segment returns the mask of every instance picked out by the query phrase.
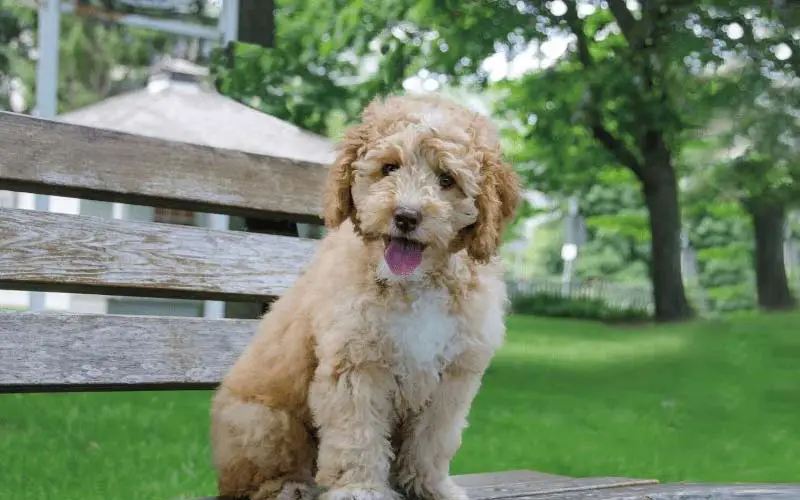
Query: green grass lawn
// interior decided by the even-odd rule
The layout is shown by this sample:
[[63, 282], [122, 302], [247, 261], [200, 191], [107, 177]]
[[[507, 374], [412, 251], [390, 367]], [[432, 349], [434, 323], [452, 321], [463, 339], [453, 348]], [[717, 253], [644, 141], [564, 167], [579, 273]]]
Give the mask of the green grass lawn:
[[[528, 468], [566, 475], [620, 475], [655, 478], [665, 481], [800, 481], [800, 313], [768, 316], [740, 316], [685, 325], [635, 328], [605, 326], [594, 323], [524, 317], [510, 317], [508, 344], [492, 365], [471, 414], [471, 424], [452, 471], [460, 473]], [[209, 393], [203, 392], [33, 395], [0, 395], [0, 498], [12, 500], [166, 500], [213, 494], [214, 488], [207, 437]]]

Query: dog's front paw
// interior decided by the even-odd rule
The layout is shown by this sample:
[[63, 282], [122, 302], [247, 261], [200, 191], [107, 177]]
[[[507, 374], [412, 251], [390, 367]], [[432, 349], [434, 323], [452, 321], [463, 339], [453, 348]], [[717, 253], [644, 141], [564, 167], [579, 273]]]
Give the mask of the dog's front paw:
[[423, 500], [468, 500], [468, 496], [462, 487], [458, 486], [449, 476], [440, 482], [434, 485], [425, 485], [420, 489], [421, 491], [414, 496], [419, 497]]
[[286, 482], [283, 486], [276, 498], [276, 500], [313, 500], [318, 495], [313, 485], [307, 483], [295, 482]]
[[313, 500], [318, 496], [318, 492], [313, 484], [309, 482], [303, 482], [274, 480], [265, 482], [258, 490], [249, 497], [252, 500]]
[[319, 497], [319, 500], [401, 500], [401, 496], [389, 488], [368, 486], [362, 485], [349, 485], [347, 486], [330, 488]]

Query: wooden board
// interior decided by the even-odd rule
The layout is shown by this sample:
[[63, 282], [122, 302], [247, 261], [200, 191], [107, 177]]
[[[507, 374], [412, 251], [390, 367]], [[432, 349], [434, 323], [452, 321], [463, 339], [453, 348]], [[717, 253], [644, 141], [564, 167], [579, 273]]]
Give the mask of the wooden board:
[[589, 491], [601, 488], [606, 488], [639, 485], [655, 484], [657, 481], [614, 477], [602, 477], [576, 478], [547, 475], [528, 479], [483, 486], [478, 485], [466, 486], [470, 498], [478, 498], [482, 500], [501, 500], [517, 498], [521, 496], [540, 495], [568, 492], [576, 492]]
[[635, 486], [620, 488], [604, 488], [580, 491], [572, 491], [539, 495], [531, 495], [516, 497], [520, 500], [795, 500], [800, 499], [800, 484], [747, 485], [743, 484], [720, 485], [710, 484], [660, 484], [645, 486]]
[[[800, 498], [800, 484], [766, 485], [662, 484], [654, 480], [621, 478], [574, 478], [529, 471], [520, 470], [495, 473], [455, 476], [455, 481], [466, 489], [468, 495], [471, 500], [492, 500], [497, 498], [490, 488], [507, 491], [510, 495], [502, 498], [525, 500], [729, 500], [787, 500]], [[214, 496], [198, 500], [222, 500]]]
[[45, 313], [7, 313], [0, 314], [0, 392], [35, 392], [125, 389], [183, 389], [210, 388], [217, 384], [249, 342], [256, 330], [257, 320], [211, 320], [195, 318]]
[[457, 481], [460, 486], [467, 488], [484, 488], [496, 486], [505, 487], [521, 483], [548, 481], [566, 478], [566, 476], [557, 475], [527, 470], [513, 470], [489, 473], [478, 473], [461, 475], [457, 476]]
[[248, 301], [281, 295], [292, 285], [314, 253], [318, 241], [298, 238], [231, 231], [218, 231], [196, 227], [115, 220], [13, 209], [0, 209], [0, 288], [65, 292], [113, 294], [139, 296]]
[[[652, 480], [642, 480], [623, 478], [573, 478], [523, 470], [482, 474], [473, 474], [454, 477], [455, 481], [465, 488], [470, 500], [493, 500], [499, 498], [516, 498], [522, 495], [537, 498], [541, 495], [562, 492], [587, 491], [598, 488], [611, 488], [620, 486], [657, 484]], [[497, 496], [496, 491], [503, 491], [508, 492], [508, 496]], [[223, 500], [216, 497], [208, 497], [200, 500]]]
[[[586, 489], [568, 489], [558, 492], [534, 492], [510, 498], [521, 500], [795, 500], [800, 499], [800, 485], [771, 485], [761, 486], [739, 485], [654, 485], [648, 486], [610, 487], [602, 486]], [[206, 497], [198, 500], [227, 500], [220, 497]], [[470, 494], [470, 500], [486, 500], [481, 497]]]
[[327, 169], [319, 164], [170, 141], [64, 123], [0, 111], [0, 185], [3, 189], [145, 205], [155, 205], [216, 213], [274, 218], [313, 223], [320, 222], [321, 197]]

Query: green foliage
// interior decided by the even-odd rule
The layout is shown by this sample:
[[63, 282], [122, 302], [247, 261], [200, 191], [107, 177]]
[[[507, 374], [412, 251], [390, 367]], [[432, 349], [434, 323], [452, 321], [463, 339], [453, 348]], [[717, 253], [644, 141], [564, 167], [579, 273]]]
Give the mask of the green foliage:
[[650, 320], [652, 315], [646, 310], [630, 307], [615, 307], [601, 298], [577, 297], [567, 297], [553, 293], [541, 292], [533, 294], [521, 294], [513, 296], [511, 307], [513, 312], [517, 314], [590, 320], [596, 320], [619, 323], [628, 322], [641, 322]]
[[[724, 71], [718, 71], [700, 79], [717, 90], [716, 100], [710, 100], [709, 130], [698, 137], [684, 153], [694, 167], [693, 188], [707, 195], [711, 190], [718, 196], [741, 203], [749, 210], [759, 204], [797, 205], [800, 198], [800, 87], [796, 83], [800, 73], [800, 49], [795, 41], [796, 31], [789, 22], [796, 22], [796, 9], [783, 8], [775, 3], [769, 7], [761, 5], [759, 10], [741, 8], [748, 2], [736, 2], [731, 5], [719, 5], [719, 17], [736, 22], [742, 29], [742, 37], [738, 41], [726, 36], [719, 37], [722, 44], [739, 57]], [[781, 44], [789, 48], [790, 56], [784, 59], [779, 58]], [[717, 36], [726, 26], [717, 24]]]
[[754, 274], [752, 266], [753, 252], [753, 240], [752, 229], [746, 214], [740, 205], [734, 202], [721, 202], [712, 198], [694, 199], [687, 212], [686, 220], [692, 246], [696, 251], [699, 284], [706, 290], [707, 307], [713, 311], [747, 310], [755, 307]]
[[[563, 236], [563, 221], [558, 218], [544, 222], [536, 228], [533, 236], [524, 249], [518, 256], [509, 252], [504, 254], [505, 263], [512, 268], [513, 279], [532, 279], [536, 277], [556, 275], [561, 273], [563, 262], [560, 257], [560, 252]], [[525, 220], [520, 217], [520, 221]], [[502, 252], [506, 248], [501, 248]]]
[[[62, 113], [90, 104], [128, 89], [141, 87], [153, 55], [169, 47], [173, 37], [164, 34], [99, 21], [70, 14], [62, 14], [59, 60], [58, 112]], [[38, 12], [18, 0], [0, 0], [0, 90], [0, 108], [9, 109], [8, 79], [16, 77], [20, 79], [25, 96], [25, 113], [35, 108], [36, 62], [33, 56], [37, 48], [37, 22]]]
[[[631, 13], [619, 0], [598, 5], [587, 15], [578, 16], [570, 0], [566, 14], [554, 14], [548, 2], [408, 2], [393, 0], [377, 4], [362, 1], [338, 2], [278, 1], [276, 48], [268, 49], [238, 45], [233, 52], [219, 52], [214, 66], [222, 92], [310, 130], [335, 136], [375, 94], [399, 91], [405, 78], [416, 75], [444, 84], [488, 89], [498, 119], [503, 123], [508, 150], [528, 185], [557, 197], [577, 194], [599, 200], [583, 203], [590, 235], [576, 270], [582, 276], [595, 274], [645, 280], [649, 266], [648, 219], [637, 183], [642, 175], [634, 167], [644, 165], [649, 141], [657, 136], [675, 156], [673, 163], [684, 178], [696, 176], [701, 165], [680, 155], [684, 149], [708, 143], [702, 135], [712, 119], [728, 112], [766, 87], [767, 78], [754, 69], [734, 79], [717, 76], [724, 54], [758, 62], [753, 67], [787, 70], [774, 55], [774, 44], [787, 34], [785, 27], [794, 15], [764, 3], [756, 16], [747, 11], [756, 3], [712, 1], [673, 4], [669, 10], [652, 9]], [[575, 34], [578, 41], [540, 70], [490, 84], [480, 62], [497, 50], [509, 60], [543, 40]], [[746, 36], [737, 40], [727, 34], [733, 22], [741, 24]], [[767, 22], [774, 26], [768, 35], [751, 36], [757, 24]], [[627, 178], [609, 181], [608, 176], [623, 165]], [[615, 140], [600, 140], [598, 128]], [[552, 267], [560, 267], [560, 259], [547, 258]]]
[[64, 16], [62, 23], [62, 32], [60, 48], [59, 78], [60, 82], [58, 91], [59, 105], [59, 112], [65, 112], [85, 106], [133, 87], [141, 87], [146, 76], [146, 70], [151, 61], [151, 57], [158, 48], [163, 48], [167, 43], [167, 35], [71, 16]]
[[[341, 115], [345, 123], [354, 119], [366, 103], [376, 95], [394, 92], [400, 89], [414, 57], [419, 55], [423, 49], [422, 43], [406, 43], [391, 34], [393, 26], [399, 30], [401, 21], [410, 14], [411, 7], [404, 2], [373, 3], [360, 0], [348, 2], [321, 2], [317, 0], [276, 1], [276, 47], [271, 49], [239, 44], [216, 51], [212, 66], [218, 88], [225, 94], [275, 116], [317, 133], [328, 133], [331, 115]], [[363, 74], [362, 63], [377, 63], [377, 70], [372, 74]]]
[[0, 110], [6, 110], [11, 109], [10, 100], [11, 78], [16, 77], [32, 76], [29, 71], [24, 75], [26, 69], [24, 65], [26, 58], [27, 50], [21, 39], [23, 33], [35, 27], [35, 20], [31, 10], [22, 8], [15, 0], [0, 0]]
[[616, 281], [643, 282], [648, 279], [648, 268], [650, 261], [648, 218], [639, 187], [630, 171], [607, 168], [596, 172], [595, 182], [587, 188], [579, 192], [580, 210], [586, 221], [587, 241], [581, 248], [575, 275], [581, 278], [600, 277]]
[[[674, 163], [686, 184], [706, 196], [711, 187], [731, 200], [742, 194], [800, 200], [787, 186], [796, 186], [797, 151], [783, 147], [782, 136], [795, 134], [790, 107], [798, 102], [796, 88], [775, 85], [771, 75], [796, 75], [798, 49], [786, 62], [775, 57], [776, 42], [792, 41], [789, 27], [797, 14], [768, 2], [706, 0], [670, 5], [669, 12], [619, 10], [619, 0], [598, 4], [588, 15], [575, 16], [569, 0], [567, 15], [555, 14], [549, 1], [477, 2], [391, 0], [380, 3], [363, 1], [278, 0], [276, 15], [276, 48], [269, 49], [241, 44], [215, 52], [212, 63], [218, 89], [227, 95], [307, 129], [336, 137], [373, 96], [400, 91], [407, 77], [415, 76], [466, 91], [483, 90], [504, 130], [508, 150], [528, 185], [559, 199], [579, 194], [589, 236], [575, 270], [578, 277], [603, 276], [618, 280], [646, 280], [650, 263], [648, 217], [642, 202], [640, 173], [632, 172], [632, 164], [643, 164], [650, 131], [661, 137], [675, 156]], [[61, 112], [81, 106], [140, 83], [151, 54], [170, 44], [164, 36], [64, 16], [62, 36]], [[21, 75], [32, 89], [33, 66], [19, 35], [21, 26], [35, 27], [35, 10], [10, 8], [17, 0], [1, 0], [0, 73]], [[509, 59], [546, 40], [578, 35], [566, 52], [519, 77], [491, 83], [480, 63], [497, 51]], [[746, 137], [755, 147], [738, 163], [722, 162], [718, 153], [736, 137]], [[559, 272], [558, 242], [549, 245], [544, 263], [549, 272]], [[722, 55], [738, 55], [743, 63], [733, 71], [719, 72]], [[707, 137], [710, 121], [720, 119], [733, 125]], [[22, 55], [14, 70], [3, 69], [3, 54]], [[732, 22], [740, 23], [745, 35], [737, 40], [726, 33]], [[616, 146], [598, 138], [598, 126], [616, 140]], [[769, 25], [772, 30], [753, 36], [758, 23]], [[121, 80], [113, 76], [120, 65], [127, 69]], [[519, 232], [516, 223], [506, 231], [509, 238]], [[533, 214], [524, 206], [518, 221]], [[713, 271], [716, 277], [736, 273]], [[757, 16], [747, 9], [758, 6]]]
[[707, 290], [707, 298], [710, 308], [716, 311], [723, 312], [752, 310], [756, 309], [755, 291], [752, 283], [737, 283], [737, 284], [717, 286]]

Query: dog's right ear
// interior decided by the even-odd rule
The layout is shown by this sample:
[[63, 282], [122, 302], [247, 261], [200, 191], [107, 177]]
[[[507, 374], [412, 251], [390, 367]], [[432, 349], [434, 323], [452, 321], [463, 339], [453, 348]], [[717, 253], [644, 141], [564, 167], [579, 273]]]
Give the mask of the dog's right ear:
[[330, 167], [323, 197], [323, 217], [327, 228], [336, 228], [348, 218], [354, 215], [355, 207], [352, 199], [351, 188], [353, 177], [353, 170], [352, 165], [362, 153], [366, 142], [366, 128], [361, 124], [348, 129], [338, 147], [339, 152], [332, 166]]

